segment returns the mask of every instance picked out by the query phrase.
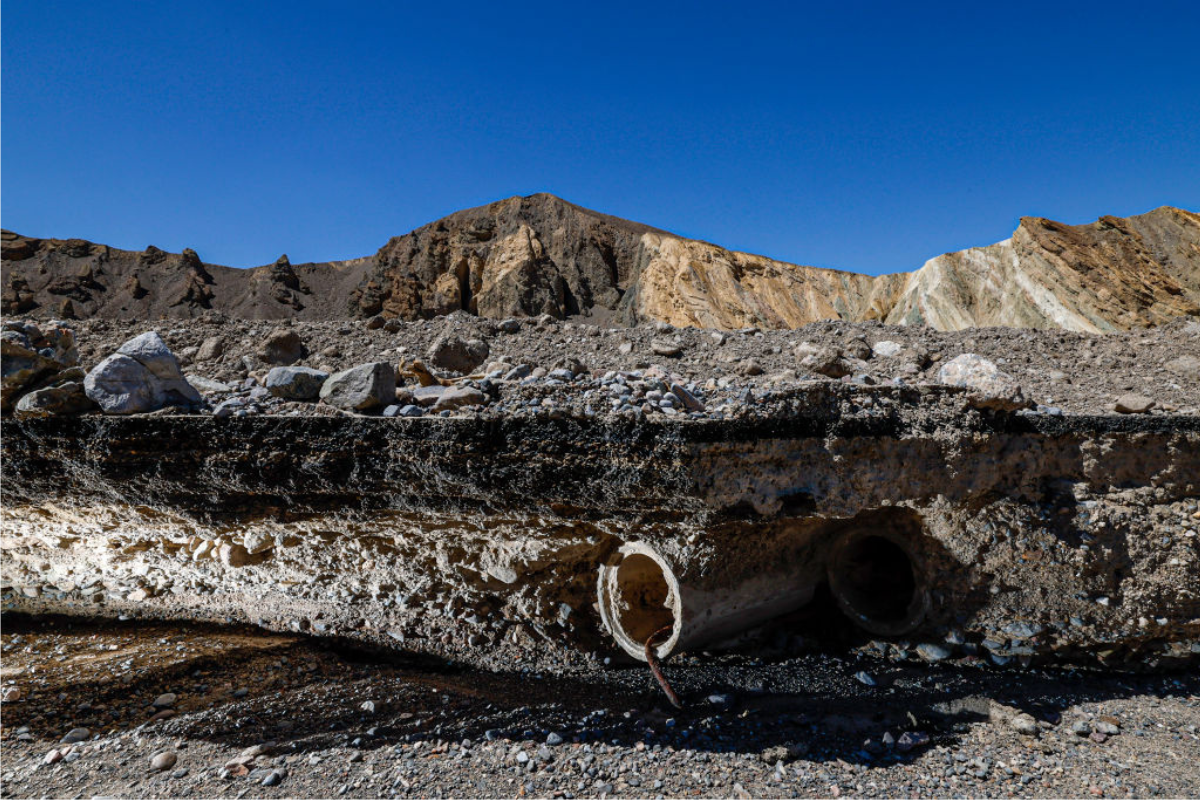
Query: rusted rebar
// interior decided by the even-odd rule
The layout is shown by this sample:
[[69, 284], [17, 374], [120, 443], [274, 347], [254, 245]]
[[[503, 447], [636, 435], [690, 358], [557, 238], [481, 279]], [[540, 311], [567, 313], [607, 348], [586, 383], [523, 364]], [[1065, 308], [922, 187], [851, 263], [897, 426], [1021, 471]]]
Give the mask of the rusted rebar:
[[682, 709], [682, 704], [679, 698], [670, 685], [663, 672], [657, 656], [654, 650], [654, 644], [661, 635], [672, 633], [673, 625], [668, 625], [650, 635], [645, 642], [645, 656], [652, 673], [673, 706], [678, 709]]

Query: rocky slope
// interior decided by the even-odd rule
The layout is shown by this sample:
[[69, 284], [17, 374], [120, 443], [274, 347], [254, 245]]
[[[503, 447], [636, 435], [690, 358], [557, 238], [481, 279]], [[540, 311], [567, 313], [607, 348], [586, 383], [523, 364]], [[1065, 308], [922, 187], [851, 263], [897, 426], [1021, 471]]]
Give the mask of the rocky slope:
[[927, 325], [944, 330], [993, 325], [1103, 332], [1155, 325], [1180, 316], [1200, 316], [1200, 214], [1168, 207], [1125, 219], [1106, 217], [1090, 225], [1070, 226], [1038, 218], [1023, 218], [1013, 237], [997, 244], [939, 256], [914, 272], [876, 277], [795, 265], [725, 249], [584, 209], [547, 194], [512, 198], [454, 214], [387, 242], [375, 255], [347, 261], [292, 265], [285, 255], [272, 264], [245, 270], [205, 264], [192, 249], [173, 255], [152, 247], [138, 253], [78, 240], [41, 240], [3, 232], [4, 312], [84, 318], [191, 318], [213, 309], [239, 318], [328, 320], [361, 317], [429, 318], [460, 310], [491, 318], [548, 314], [557, 318], [582, 315], [625, 324], [658, 320], [678, 326], [784, 329], [829, 319]]

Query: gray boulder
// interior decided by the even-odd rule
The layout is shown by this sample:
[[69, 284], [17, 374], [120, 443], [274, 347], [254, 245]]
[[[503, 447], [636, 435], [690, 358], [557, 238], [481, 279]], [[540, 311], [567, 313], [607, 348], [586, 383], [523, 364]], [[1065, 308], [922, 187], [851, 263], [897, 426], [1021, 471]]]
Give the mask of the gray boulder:
[[148, 332], [126, 342], [117, 352], [100, 362], [84, 379], [84, 389], [87, 396], [107, 414], [123, 414], [144, 413], [172, 405], [186, 405], [199, 403], [201, 399], [198, 391], [185, 379], [175, 357], [156, 332]]
[[393, 402], [395, 394], [395, 370], [389, 362], [374, 362], [361, 365], [334, 374], [327, 379], [321, 387], [319, 397], [322, 402], [340, 408], [357, 411], [368, 411], [387, 406]]
[[14, 415], [19, 419], [49, 416], [77, 414], [85, 412], [94, 407], [94, 403], [87, 397], [82, 383], [78, 381], [69, 381], [58, 385], [35, 390], [26, 394], [17, 402]]
[[487, 343], [480, 339], [465, 340], [456, 335], [445, 335], [438, 338], [431, 346], [428, 353], [428, 360], [434, 367], [466, 374], [480, 366], [490, 354], [490, 349]]
[[124, 414], [145, 413], [162, 407], [157, 402], [153, 384], [155, 377], [149, 370], [134, 358], [119, 354], [114, 354], [107, 357], [88, 373], [84, 382], [86, 396], [98, 405], [105, 414]]
[[194, 375], [187, 375], [186, 380], [198, 391], [204, 393], [211, 393], [215, 394], [232, 392], [234, 389], [229, 384], [202, 376]]
[[150, 331], [128, 340], [118, 349], [116, 353], [133, 358], [144, 366], [153, 374], [165, 380], [182, 380], [183, 376], [178, 361], [157, 332]]
[[317, 399], [325, 382], [329, 377], [328, 373], [305, 367], [275, 367], [270, 370], [266, 377], [265, 384], [271, 395], [285, 399], [306, 401]]

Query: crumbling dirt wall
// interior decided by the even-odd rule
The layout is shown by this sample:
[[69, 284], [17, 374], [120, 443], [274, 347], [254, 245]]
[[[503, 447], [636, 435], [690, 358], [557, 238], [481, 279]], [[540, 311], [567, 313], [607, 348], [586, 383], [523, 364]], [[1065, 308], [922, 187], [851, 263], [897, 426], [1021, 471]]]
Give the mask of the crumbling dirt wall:
[[[844, 609], [871, 631], [919, 640], [962, 640], [999, 660], [1041, 654], [1159, 657], [1191, 654], [1200, 635], [1200, 548], [1194, 516], [1200, 493], [1200, 420], [1192, 418], [1027, 417], [975, 412], [953, 391], [825, 387], [802, 394], [784, 416], [723, 422], [644, 422], [582, 419], [420, 420], [332, 418], [214, 419], [210, 417], [84, 418], [4, 421], [3, 593], [5, 609], [247, 620], [269, 627], [334, 634], [469, 660], [473, 653], [531, 637], [586, 652], [610, 645], [596, 609], [596, 574], [628, 542], [644, 543], [676, 566], [687, 585], [701, 592], [727, 592], [760, 574], [766, 564], [811, 585], [841, 580]], [[894, 568], [913, 576], [909, 589], [899, 574], [888, 596], [855, 596], [856, 572]]]

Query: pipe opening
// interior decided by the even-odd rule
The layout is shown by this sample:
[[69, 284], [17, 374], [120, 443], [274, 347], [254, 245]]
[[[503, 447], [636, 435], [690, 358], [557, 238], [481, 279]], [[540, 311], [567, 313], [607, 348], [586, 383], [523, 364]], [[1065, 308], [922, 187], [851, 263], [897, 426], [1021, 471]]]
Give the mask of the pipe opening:
[[645, 555], [634, 554], [623, 559], [617, 568], [615, 601], [617, 606], [619, 625], [630, 639], [643, 644], [656, 632], [675, 623], [675, 616], [666, 605], [670, 591], [662, 569], [655, 561]]
[[671, 627], [671, 635], [656, 644], [655, 651], [660, 658], [665, 658], [678, 643], [681, 611], [677, 580], [668, 567], [651, 548], [636, 542], [622, 546], [616, 559], [601, 567], [598, 584], [598, 598], [602, 619], [612, 635], [623, 650], [639, 660], [645, 660], [645, 643], [652, 635], [665, 627]]
[[829, 585], [843, 611], [868, 631], [882, 635], [898, 635], [912, 630], [922, 621], [927, 610], [928, 598], [912, 554], [905, 543], [895, 537], [876, 533], [852, 533], [842, 540], [836, 549], [829, 568]]

